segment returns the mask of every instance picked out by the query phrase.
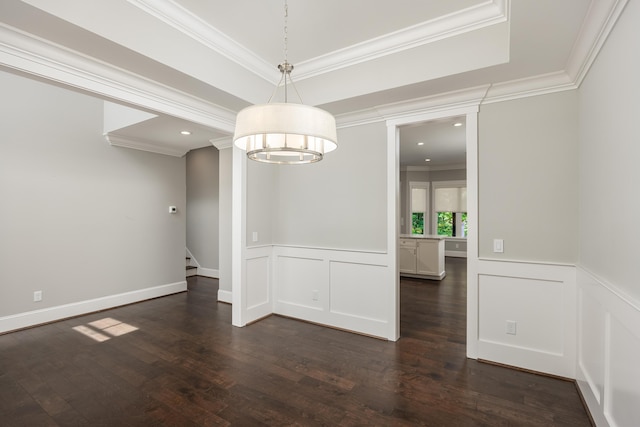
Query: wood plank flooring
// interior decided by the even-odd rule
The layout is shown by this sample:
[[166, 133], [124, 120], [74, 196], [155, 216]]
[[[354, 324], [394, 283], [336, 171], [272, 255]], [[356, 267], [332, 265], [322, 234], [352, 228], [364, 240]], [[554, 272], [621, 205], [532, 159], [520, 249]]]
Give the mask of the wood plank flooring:
[[[403, 278], [401, 285], [401, 340], [393, 343], [275, 316], [243, 328], [231, 327], [231, 306], [216, 302], [217, 280], [200, 277], [190, 277], [188, 292], [0, 336], [0, 426], [205, 426], [209, 425], [268, 426], [590, 426], [590, 422], [573, 383], [470, 360], [465, 357], [466, 297], [464, 260], [447, 259], [448, 277], [441, 282]], [[100, 342], [77, 331], [73, 327], [85, 327]]]

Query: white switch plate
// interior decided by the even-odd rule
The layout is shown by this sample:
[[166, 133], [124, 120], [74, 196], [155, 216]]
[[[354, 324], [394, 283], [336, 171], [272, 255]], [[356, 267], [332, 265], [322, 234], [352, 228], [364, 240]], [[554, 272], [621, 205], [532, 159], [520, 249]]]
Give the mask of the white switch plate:
[[494, 239], [493, 242], [493, 252], [496, 253], [503, 253], [504, 251], [504, 244], [503, 239]]
[[313, 290], [312, 295], [312, 300], [314, 301], [318, 301], [318, 299], [319, 291], [317, 290]]
[[254, 231], [252, 234], [252, 241], [254, 242], [258, 242], [258, 232]]
[[42, 301], [42, 291], [34, 291], [33, 296], [33, 301], [36, 302]]
[[512, 335], [516, 335], [517, 331], [517, 322], [515, 321], [507, 320], [506, 323], [506, 333]]

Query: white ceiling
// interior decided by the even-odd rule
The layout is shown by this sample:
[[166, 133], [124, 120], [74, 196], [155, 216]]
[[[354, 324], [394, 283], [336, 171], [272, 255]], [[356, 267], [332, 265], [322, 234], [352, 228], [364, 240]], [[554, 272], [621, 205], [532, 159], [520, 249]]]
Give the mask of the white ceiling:
[[[501, 96], [522, 82], [571, 82], [577, 79], [575, 70], [582, 70], [593, 49], [582, 47], [595, 45], [614, 0], [568, 0], [288, 0], [288, 58], [296, 67], [292, 75], [305, 103], [326, 108], [340, 119], [354, 114], [377, 114], [385, 106], [481, 86], [489, 88], [488, 96]], [[118, 73], [140, 77], [169, 90], [186, 105], [175, 112], [158, 101], [158, 118], [117, 131], [119, 137], [158, 141], [158, 145], [184, 147], [185, 141], [174, 137], [195, 105], [216, 115], [216, 121], [195, 115], [198, 139], [194, 136], [188, 148], [210, 145], [209, 141], [229, 134], [234, 113], [248, 104], [266, 102], [280, 76], [275, 66], [283, 60], [284, 12], [283, 0], [56, 0], [3, 0], [0, 4], [0, 31], [0, 37], [29, 34], [93, 61], [96, 68], [104, 64], [110, 76]], [[440, 123], [404, 129], [400, 135], [414, 144], [420, 139], [430, 140], [432, 164], [460, 162], [458, 134], [465, 130]], [[403, 147], [402, 164], [424, 163], [424, 151]], [[12, 59], [4, 60], [0, 54], [0, 65], [33, 74], [37, 71]], [[124, 95], [117, 102], [135, 106], [134, 96]], [[90, 84], [68, 83], [91, 91]], [[107, 97], [111, 94], [96, 90], [98, 96]], [[184, 119], [172, 123], [171, 115]]]
[[[466, 128], [465, 117], [453, 117], [435, 120], [425, 123], [404, 126], [400, 127], [400, 164], [403, 168], [408, 166], [433, 170], [466, 168]], [[454, 124], [461, 124], [455, 127]]]

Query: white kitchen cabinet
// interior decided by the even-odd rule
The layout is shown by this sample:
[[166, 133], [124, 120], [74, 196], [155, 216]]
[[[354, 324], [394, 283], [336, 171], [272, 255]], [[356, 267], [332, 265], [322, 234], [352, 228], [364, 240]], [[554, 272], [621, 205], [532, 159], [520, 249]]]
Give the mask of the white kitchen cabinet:
[[441, 280], [446, 276], [444, 260], [444, 238], [441, 236], [401, 236], [399, 243], [399, 273], [404, 276], [434, 279]]
[[400, 239], [399, 250], [399, 269], [400, 273], [416, 273], [417, 263], [417, 256], [416, 258], [417, 247], [415, 239]]

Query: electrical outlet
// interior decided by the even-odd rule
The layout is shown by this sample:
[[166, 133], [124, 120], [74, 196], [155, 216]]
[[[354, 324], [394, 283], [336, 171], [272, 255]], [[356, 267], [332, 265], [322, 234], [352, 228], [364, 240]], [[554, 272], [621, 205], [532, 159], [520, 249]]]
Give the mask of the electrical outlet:
[[314, 290], [312, 293], [312, 300], [314, 301], [318, 301], [318, 297], [319, 293], [318, 290]]
[[506, 323], [506, 333], [512, 335], [516, 335], [517, 331], [517, 322], [515, 321], [507, 320]]
[[33, 296], [33, 300], [34, 302], [38, 302], [42, 301], [42, 291], [34, 291]]

